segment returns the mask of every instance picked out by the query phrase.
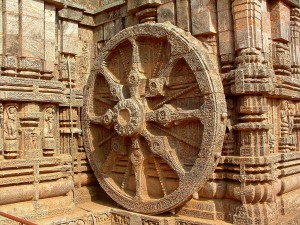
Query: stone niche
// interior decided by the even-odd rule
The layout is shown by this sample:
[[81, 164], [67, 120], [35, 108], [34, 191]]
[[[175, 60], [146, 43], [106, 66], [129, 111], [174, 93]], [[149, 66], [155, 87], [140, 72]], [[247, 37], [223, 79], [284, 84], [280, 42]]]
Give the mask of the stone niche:
[[[296, 224], [300, 222], [300, 1], [298, 0], [69, 0], [3, 0], [0, 4], [0, 59], [0, 211], [38, 224], [57, 225], [188, 225], [211, 224]], [[18, 223], [0, 215], [0, 225]]]

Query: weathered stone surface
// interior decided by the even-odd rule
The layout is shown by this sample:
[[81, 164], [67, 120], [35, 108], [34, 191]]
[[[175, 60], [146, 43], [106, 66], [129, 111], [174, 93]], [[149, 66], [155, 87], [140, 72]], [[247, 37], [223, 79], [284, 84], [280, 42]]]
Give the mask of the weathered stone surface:
[[[126, 0], [2, 0], [0, 4], [0, 53], [1, 70], [0, 79], [0, 210], [39, 224], [163, 225], [236, 224], [299, 224], [300, 188], [299, 162], [300, 158], [300, 75], [299, 54], [300, 17], [299, 0]], [[16, 224], [7, 218], [0, 216], [0, 224]], [[165, 211], [162, 215], [151, 216], [145, 214], [158, 214]], [[123, 205], [125, 210], [114, 206]]]
[[[84, 136], [89, 159], [95, 172], [107, 176], [112, 176], [115, 181], [109, 182], [97, 175], [101, 185], [108, 194], [118, 203], [131, 210], [148, 214], [160, 213], [171, 209], [182, 203], [201, 186], [215, 165], [215, 157], [221, 149], [219, 144], [223, 142], [224, 128], [224, 121], [221, 121], [222, 109], [225, 103], [221, 82], [209, 60], [202, 61], [198, 53], [207, 54], [202, 45], [194, 45], [195, 39], [182, 34], [180, 30], [170, 24], [162, 25], [151, 25], [146, 24], [132, 27], [122, 31], [108, 42], [104, 48], [104, 52], [99, 54], [94, 74], [90, 77], [84, 110]], [[185, 134], [184, 139], [180, 138], [179, 123], [184, 131], [188, 127], [184, 125], [190, 121], [195, 123], [195, 131]], [[170, 174], [174, 180], [172, 184], [162, 177], [163, 166], [169, 168]], [[126, 167], [120, 168], [118, 174], [114, 175], [121, 156], [126, 163]], [[165, 87], [175, 87], [181, 84], [185, 87], [173, 92], [167, 91]], [[171, 101], [175, 98], [181, 98], [181, 106], [184, 110], [178, 109], [178, 105]], [[153, 171], [143, 172], [144, 168], [155, 166], [157, 175]], [[219, 137], [211, 141], [207, 134], [214, 134]], [[199, 105], [196, 101], [191, 101], [189, 95], [203, 103]], [[188, 171], [183, 165], [191, 163], [191, 167]], [[205, 93], [208, 97], [201, 98], [198, 93]], [[148, 97], [147, 104], [142, 100], [142, 96]], [[168, 104], [160, 99], [161, 97], [169, 99]], [[165, 135], [154, 135], [160, 131], [164, 131]], [[194, 174], [200, 172], [197, 179], [193, 178]], [[132, 169], [134, 174], [134, 181], [130, 176]], [[203, 128], [196, 125], [200, 122], [204, 124]], [[131, 197], [127, 196], [129, 192], [133, 192]], [[210, 83], [209, 79], [214, 79], [214, 83]], [[101, 86], [106, 89], [99, 92]], [[186, 50], [186, 43], [191, 51]], [[107, 151], [107, 144], [112, 148]], [[115, 106], [110, 100], [117, 102]], [[98, 169], [99, 162], [102, 168]], [[150, 38], [152, 34], [157, 37]], [[116, 83], [116, 78], [121, 83]], [[111, 94], [111, 100], [107, 96]], [[185, 152], [184, 148], [190, 149]], [[205, 77], [207, 73], [211, 74]]]
[[72, 54], [77, 54], [78, 46], [77, 48], [78, 38], [78, 24], [75, 22], [67, 21], [63, 20], [62, 23], [62, 51], [63, 53]]
[[216, 2], [215, 0], [191, 0], [191, 11], [192, 29], [192, 33], [193, 35], [214, 34], [216, 33], [217, 25]]

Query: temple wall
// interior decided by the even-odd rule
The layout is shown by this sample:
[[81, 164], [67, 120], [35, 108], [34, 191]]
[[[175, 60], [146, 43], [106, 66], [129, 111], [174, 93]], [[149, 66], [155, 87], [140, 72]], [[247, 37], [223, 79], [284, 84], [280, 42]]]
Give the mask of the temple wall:
[[[75, 7], [71, 9], [60, 1], [24, 0], [20, 1], [3, 0], [1, 4], [0, 41], [1, 72], [0, 79], [0, 201], [0, 210], [12, 214], [34, 218], [55, 215], [62, 212], [66, 213], [71, 211], [75, 203], [89, 201], [97, 196], [98, 190], [98, 185], [87, 160], [83, 145], [81, 125], [80, 121], [83, 91], [90, 69], [94, 54], [93, 20], [90, 14], [83, 12], [86, 6], [80, 5], [80, 1], [71, 3]], [[96, 7], [92, 1], [87, 6]], [[1, 223], [8, 224], [7, 220]]]
[[[203, 189], [199, 191], [198, 195], [177, 210], [178, 215], [213, 220], [217, 219], [236, 224], [269, 224], [281, 217], [300, 210], [300, 34], [300, 18], [299, 1], [277, 0], [141, 0], [64, 1], [56, 0], [2, 0], [0, 4], [0, 62], [1, 66], [0, 83], [0, 211], [22, 215], [26, 214], [26, 218], [37, 218], [71, 212], [76, 204], [100, 198], [101, 190], [88, 162], [83, 145], [81, 118], [84, 88], [95, 58], [108, 40], [123, 29], [140, 23], [159, 22], [169, 22], [190, 33], [206, 45], [212, 59], [218, 67], [226, 96], [228, 114], [226, 134], [219, 165]], [[176, 225], [191, 224], [183, 221], [176, 221]]]

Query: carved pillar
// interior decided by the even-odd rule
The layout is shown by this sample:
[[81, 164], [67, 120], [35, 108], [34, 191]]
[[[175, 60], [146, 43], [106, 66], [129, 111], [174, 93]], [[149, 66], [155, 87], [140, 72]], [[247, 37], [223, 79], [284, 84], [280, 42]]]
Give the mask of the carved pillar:
[[262, 27], [261, 0], [252, 0], [248, 1], [244, 0], [234, 0], [232, 4], [233, 8], [233, 13], [235, 32], [235, 49], [238, 56], [236, 59], [237, 68], [234, 74], [235, 80], [235, 84], [231, 91], [236, 94], [253, 93], [268, 93], [274, 90], [272, 83], [273, 72], [266, 64], [262, 54]]
[[[235, 85], [232, 89], [233, 93], [246, 95], [239, 99], [240, 103], [239, 110], [240, 117], [239, 120], [239, 124], [235, 125], [235, 129], [238, 130], [240, 155], [243, 156], [263, 156], [269, 154], [268, 143], [268, 131], [271, 127], [266, 121], [267, 118], [265, 114], [267, 112], [266, 103], [266, 97], [262, 96], [262, 94], [271, 92], [273, 88], [271, 77], [273, 75], [271, 70], [267, 65], [262, 55], [262, 15], [261, 0], [252, 0], [248, 1], [244, 0], [235, 0], [232, 5], [233, 7], [233, 15], [235, 24], [236, 50], [238, 56], [236, 59], [237, 69], [233, 72], [235, 79]], [[247, 95], [252, 93], [255, 95]]]
[[222, 70], [222, 72], [227, 72], [233, 69], [234, 68], [235, 56], [234, 35], [234, 31], [232, 14], [231, 10], [231, 0], [226, 0], [224, 1], [217, 1], [218, 24], [218, 28], [219, 48], [220, 59]]
[[56, 52], [56, 45], [57, 45], [56, 41], [57, 37], [56, 26], [56, 10], [55, 6], [49, 4], [45, 4], [45, 25], [44, 23], [45, 31], [45, 50], [44, 61], [43, 70], [44, 72], [43, 77], [49, 79], [53, 77], [52, 73], [55, 69], [55, 64], [57, 63]]
[[[268, 113], [267, 99], [265, 95], [274, 91], [272, 79], [274, 75], [266, 60], [268, 51], [266, 42], [268, 29], [261, 18], [267, 18], [266, 10], [266, 2], [259, 0], [233, 0], [232, 7], [234, 22], [236, 60], [236, 70], [231, 73], [235, 82], [231, 87], [231, 93], [241, 95], [238, 99], [238, 114], [237, 123], [233, 127], [237, 134], [237, 152], [240, 157], [248, 157], [253, 163], [255, 159], [262, 158], [269, 155], [271, 151], [269, 143], [269, 130], [273, 127], [268, 122], [267, 111]], [[252, 185], [251, 175], [251, 172], [247, 172], [248, 166], [240, 160], [240, 187], [239, 192], [241, 204], [236, 210], [232, 220], [236, 224], [249, 224], [264, 223], [265, 218], [260, 215], [258, 204], [252, 204], [251, 196], [260, 195], [260, 184]], [[262, 206], [264, 210], [268, 210], [269, 206]], [[274, 206], [274, 204], [269, 205]]]
[[4, 104], [0, 103], [0, 160], [4, 158], [3, 157], [4, 151], [3, 153], [4, 147], [4, 141], [3, 137], [4, 133], [4, 110], [3, 105]]
[[136, 13], [136, 17], [140, 20], [139, 21], [140, 24], [145, 23], [156, 23], [157, 21], [157, 8], [150, 7], [148, 8], [147, 8]]
[[20, 25], [22, 28], [20, 34], [20, 61], [19, 66], [20, 72], [20, 76], [36, 78], [40, 76], [43, 69], [44, 51], [45, 36], [44, 21], [44, 1], [40, 0], [37, 0], [33, 2], [28, 0], [20, 1], [20, 11], [21, 15], [20, 20]]
[[59, 80], [66, 84], [67, 87], [71, 86], [70, 85], [74, 86], [75, 85], [76, 77], [76, 58], [75, 58], [78, 52], [78, 41], [79, 43], [78, 36], [79, 36], [78, 31], [78, 23], [70, 21], [62, 20], [60, 21], [61, 41], [61, 47], [60, 68], [60, 75]]
[[272, 29], [273, 51], [273, 67], [276, 75], [280, 75], [291, 76], [291, 69], [290, 46], [290, 10], [288, 6], [281, 0], [272, 1], [271, 8], [271, 23]]
[[21, 128], [22, 144], [21, 149], [22, 149], [21, 153], [20, 158], [37, 158], [42, 156], [41, 136], [40, 119], [41, 114], [40, 112], [40, 108], [39, 104], [35, 103], [24, 103], [22, 108], [21, 111], [20, 120]]
[[240, 103], [238, 111], [239, 115], [239, 123], [234, 126], [234, 129], [238, 131], [238, 140], [239, 156], [264, 156], [270, 153], [268, 133], [268, 130], [272, 128], [271, 124], [266, 123], [267, 118], [266, 114], [268, 109], [266, 99], [264, 96], [256, 96], [246, 95], [240, 98]]
[[18, 73], [16, 71], [18, 64], [19, 42], [19, 1], [17, 0], [4, 0], [3, 2], [3, 6], [4, 36], [3, 41], [4, 39], [3, 52], [4, 56], [2, 66], [3, 64], [4, 70], [1, 75], [5, 75], [14, 76]]
[[188, 32], [191, 30], [190, 27], [190, 19], [191, 21], [190, 14], [190, 5], [189, 0], [176, 0], [176, 11], [177, 17], [176, 15], [177, 22], [176, 20], [176, 25], [182, 29]]
[[[60, 107], [59, 119], [60, 131], [60, 154], [71, 154], [70, 150], [72, 147], [72, 149], [74, 153], [78, 152], [78, 135], [81, 134], [81, 130], [78, 127], [78, 121], [79, 117], [77, 108], [72, 108], [72, 112], [70, 112], [70, 108], [68, 107]], [[72, 131], [74, 136], [72, 141]]]
[[300, 10], [299, 8], [295, 8], [291, 10], [291, 58], [292, 60], [291, 65], [292, 69], [292, 73], [294, 77], [300, 79]]

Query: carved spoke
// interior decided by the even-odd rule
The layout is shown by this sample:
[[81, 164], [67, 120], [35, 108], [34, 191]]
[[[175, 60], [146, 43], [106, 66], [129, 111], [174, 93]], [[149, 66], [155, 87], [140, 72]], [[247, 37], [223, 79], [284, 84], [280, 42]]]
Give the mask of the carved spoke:
[[159, 163], [155, 157], [154, 156], [154, 161], [156, 170], [158, 175], [161, 186], [164, 196], [167, 196], [168, 192], [167, 194], [166, 182], [165, 184], [165, 178], [163, 176], [161, 168]]
[[104, 64], [102, 67], [103, 71], [102, 71], [104, 76], [106, 80], [109, 85], [111, 94], [113, 98], [114, 101], [119, 101], [128, 97], [128, 93], [126, 92], [126, 88], [122, 85], [116, 82], [113, 78], [114, 76]]
[[103, 145], [117, 134], [118, 133], [114, 132], [113, 133], [99, 143], [98, 142], [98, 147], [101, 147]]
[[[157, 63], [153, 73], [153, 75], [155, 75], [157, 72], [157, 76], [154, 76], [156, 78], [152, 78], [148, 80], [148, 89], [146, 93], [146, 97], [151, 97], [164, 96], [166, 95], [164, 87], [167, 86], [168, 86], [169, 80], [169, 76], [170, 76], [175, 63], [177, 60], [177, 58], [173, 56], [174, 57], [171, 57], [166, 65], [160, 71], [156, 72], [158, 65]], [[165, 103], [166, 99], [165, 99], [163, 104]]]
[[104, 173], [111, 172], [117, 160], [118, 156], [126, 156], [127, 154], [126, 147], [125, 149], [124, 139], [120, 137], [113, 137], [117, 134], [115, 132], [100, 143], [102, 145], [108, 141], [111, 140], [111, 150], [108, 155], [102, 166], [103, 170], [102, 170]]
[[199, 84], [194, 84], [182, 90], [178, 91], [174, 94], [173, 95], [166, 98], [161, 102], [154, 107], [154, 111], [155, 110], [161, 107], [165, 104], [185, 94], [189, 92], [199, 86], [197, 85]]
[[143, 138], [144, 137], [148, 144], [150, 149], [153, 154], [162, 158], [177, 174], [180, 180], [185, 174], [185, 171], [181, 164], [179, 160], [176, 152], [169, 144], [167, 137], [161, 136], [156, 136], [152, 135], [149, 131], [144, 130], [142, 134]]
[[199, 149], [200, 149], [200, 147], [199, 143], [196, 142], [192, 140], [186, 138], [182, 136], [178, 135], [174, 133], [169, 129], [167, 129], [157, 125], [153, 125], [153, 126], [169, 135], [182, 142], [194, 148]]
[[146, 113], [146, 121], [150, 122], [154, 122], [166, 127], [175, 126], [173, 125], [178, 125], [184, 122], [191, 122], [197, 120], [203, 123], [203, 121], [213, 113], [213, 110], [209, 108], [205, 108], [205, 106], [203, 106], [199, 109], [191, 110], [183, 110], [179, 108], [177, 109], [174, 107], [170, 105], [167, 104], [162, 107], [152, 112], [150, 112]]
[[101, 97], [99, 96], [94, 96], [94, 99], [103, 103], [109, 106], [113, 106], [114, 104], [110, 99]]
[[132, 57], [132, 67], [130, 72], [128, 78], [129, 89], [131, 97], [136, 99], [140, 98], [141, 95], [144, 94], [145, 90], [142, 90], [142, 82], [143, 78], [142, 77], [143, 71], [141, 70], [139, 54], [139, 48], [138, 43], [135, 39], [131, 38], [130, 41], [132, 45], [132, 52], [133, 50]]
[[142, 200], [147, 198], [148, 194], [147, 191], [147, 187], [145, 175], [143, 171], [144, 167], [143, 162], [144, 164], [144, 156], [140, 147], [140, 145], [139, 141], [137, 137], [133, 137], [135, 138], [132, 138], [131, 149], [130, 159], [132, 164], [135, 176], [136, 188], [136, 194], [135, 198], [138, 200]]
[[113, 123], [113, 119], [114, 115], [112, 110], [109, 109], [104, 115], [98, 116], [89, 116], [89, 119], [92, 124], [101, 125], [105, 126], [105, 127], [109, 128], [111, 127]]

